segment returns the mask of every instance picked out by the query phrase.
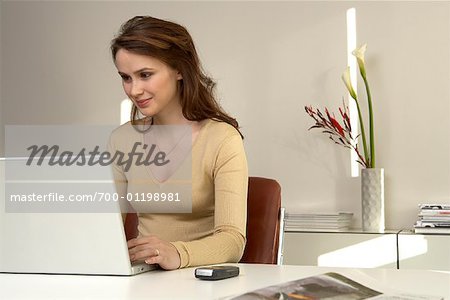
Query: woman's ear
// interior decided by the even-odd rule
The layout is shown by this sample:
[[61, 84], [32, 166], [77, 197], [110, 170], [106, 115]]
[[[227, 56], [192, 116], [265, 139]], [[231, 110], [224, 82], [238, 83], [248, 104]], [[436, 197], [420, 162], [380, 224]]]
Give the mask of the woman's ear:
[[181, 72], [177, 71], [177, 78], [176, 76], [177, 80], [182, 80], [183, 78]]

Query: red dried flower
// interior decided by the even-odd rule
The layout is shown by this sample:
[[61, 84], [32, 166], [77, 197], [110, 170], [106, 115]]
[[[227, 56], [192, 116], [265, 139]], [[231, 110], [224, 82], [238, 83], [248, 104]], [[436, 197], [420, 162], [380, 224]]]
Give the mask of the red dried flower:
[[368, 163], [360, 153], [356, 141], [357, 137], [352, 137], [351, 127], [348, 110], [344, 103], [343, 108], [339, 108], [340, 116], [341, 116], [343, 125], [340, 124], [334, 115], [330, 114], [327, 108], [325, 108], [325, 112], [326, 118], [324, 115], [319, 109], [315, 109], [311, 106], [305, 106], [305, 110], [308, 115], [314, 119], [315, 124], [308, 129], [321, 128], [323, 133], [329, 134], [330, 139], [334, 141], [337, 144], [353, 150], [357, 153], [358, 158], [358, 162], [364, 167], [368, 167]]

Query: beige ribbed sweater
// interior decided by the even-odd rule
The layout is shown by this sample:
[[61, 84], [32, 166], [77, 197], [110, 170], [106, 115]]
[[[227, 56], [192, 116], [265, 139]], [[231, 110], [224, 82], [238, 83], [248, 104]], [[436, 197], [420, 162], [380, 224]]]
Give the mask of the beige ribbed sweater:
[[[152, 234], [172, 243], [179, 252], [181, 259], [181, 268], [185, 267], [228, 262], [238, 262], [242, 256], [245, 244], [246, 220], [246, 209], [248, 177], [247, 163], [242, 140], [237, 130], [227, 123], [210, 120], [206, 120], [200, 130], [192, 146], [192, 213], [138, 213], [139, 219], [139, 235], [144, 236]], [[142, 134], [133, 129], [129, 122], [114, 130], [110, 137], [109, 149], [113, 154], [116, 149], [125, 153], [130, 152], [133, 142], [141, 139]], [[118, 194], [126, 195], [127, 189], [127, 183], [136, 180], [155, 180], [149, 172], [136, 172], [133, 168], [149, 168], [144, 166], [133, 166], [126, 173], [121, 166], [113, 165], [113, 171]]]

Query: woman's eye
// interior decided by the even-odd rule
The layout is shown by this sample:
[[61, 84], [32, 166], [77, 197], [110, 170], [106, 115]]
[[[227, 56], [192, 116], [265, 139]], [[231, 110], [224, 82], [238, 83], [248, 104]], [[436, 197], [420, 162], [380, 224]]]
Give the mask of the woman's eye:
[[151, 77], [153, 74], [149, 72], [144, 72], [140, 74], [140, 76], [142, 79], [146, 79]]
[[125, 82], [127, 82], [131, 80], [131, 77], [127, 75], [121, 75], [122, 80]]

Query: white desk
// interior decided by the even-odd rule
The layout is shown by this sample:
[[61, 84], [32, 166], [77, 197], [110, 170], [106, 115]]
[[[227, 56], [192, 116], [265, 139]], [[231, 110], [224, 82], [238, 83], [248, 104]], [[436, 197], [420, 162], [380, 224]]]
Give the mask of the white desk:
[[142, 274], [132, 277], [98, 276], [64, 275], [4, 274], [0, 274], [0, 299], [213, 299], [245, 292], [271, 285], [332, 271], [337, 272], [374, 289], [378, 287], [369, 284], [369, 282], [398, 289], [411, 294], [424, 294], [444, 297], [450, 300], [450, 273], [428, 271], [384, 269], [356, 269], [290, 266], [260, 265], [240, 264], [241, 276], [220, 281], [201, 281], [193, 277], [194, 268], [171, 271], [156, 271]]

